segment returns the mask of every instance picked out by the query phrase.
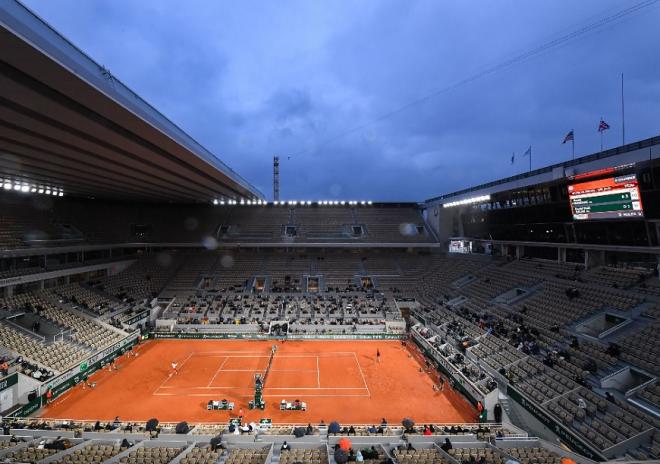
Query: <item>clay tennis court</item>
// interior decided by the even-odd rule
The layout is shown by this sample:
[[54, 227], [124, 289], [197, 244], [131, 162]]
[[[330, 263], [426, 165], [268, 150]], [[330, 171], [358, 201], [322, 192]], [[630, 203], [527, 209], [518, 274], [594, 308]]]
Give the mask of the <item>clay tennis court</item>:
[[[265, 410], [248, 410], [248, 402], [253, 399], [255, 373], [265, 373], [274, 342], [237, 340], [219, 341], [162, 340], [146, 342], [137, 349], [138, 357], [122, 356], [117, 362], [119, 369], [115, 371], [102, 370], [89, 379], [97, 384], [95, 389], [83, 389], [80, 385], [63, 395], [41, 412], [43, 417], [82, 420], [111, 420], [118, 416], [124, 421], [143, 421], [153, 417], [165, 422], [225, 422], [242, 408], [247, 421], [270, 418], [276, 423], [300, 423], [339, 420], [345, 423], [379, 423], [383, 416], [393, 423], [410, 416], [418, 422], [455, 423], [474, 422], [475, 411], [459, 394], [446, 387], [442, 393], [433, 390], [438, 375], [422, 371], [416, 358], [399, 341], [293, 341], [279, 342], [264, 387]], [[206, 407], [208, 400], [223, 400], [234, 401], [235, 411], [208, 411]], [[307, 403], [307, 411], [280, 411], [279, 404], [282, 399], [289, 401], [298, 399]], [[178, 363], [177, 374], [172, 373], [171, 362]], [[381, 363], [376, 358], [377, 349], [381, 354]]]

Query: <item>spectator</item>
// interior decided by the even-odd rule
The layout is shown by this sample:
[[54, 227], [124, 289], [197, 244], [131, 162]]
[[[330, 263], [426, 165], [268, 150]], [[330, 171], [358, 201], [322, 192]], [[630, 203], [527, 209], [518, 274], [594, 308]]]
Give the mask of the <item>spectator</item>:
[[496, 423], [501, 423], [502, 421], [502, 408], [499, 402], [494, 407], [493, 414], [494, 412], [494, 419]]
[[290, 450], [290, 446], [288, 445], [287, 441], [284, 441], [281, 447], [281, 451], [288, 451]]
[[445, 441], [440, 448], [441, 448], [446, 452], [450, 452], [448, 451], [454, 447], [451, 445], [451, 441], [449, 441], [449, 438], [445, 438]]

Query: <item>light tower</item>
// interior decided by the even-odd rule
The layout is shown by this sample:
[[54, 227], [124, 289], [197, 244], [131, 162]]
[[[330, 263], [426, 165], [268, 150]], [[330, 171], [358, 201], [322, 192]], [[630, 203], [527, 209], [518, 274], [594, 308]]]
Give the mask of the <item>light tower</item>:
[[279, 157], [274, 155], [273, 162], [273, 200], [277, 202], [279, 199], [280, 194], [279, 173]]

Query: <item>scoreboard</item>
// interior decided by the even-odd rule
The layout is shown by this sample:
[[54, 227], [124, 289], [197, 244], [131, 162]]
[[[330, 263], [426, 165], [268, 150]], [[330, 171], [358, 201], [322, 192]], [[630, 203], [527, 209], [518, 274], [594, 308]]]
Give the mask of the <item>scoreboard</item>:
[[634, 173], [630, 173], [577, 183], [568, 185], [569, 200], [574, 220], [619, 219], [643, 218], [644, 215], [637, 178]]

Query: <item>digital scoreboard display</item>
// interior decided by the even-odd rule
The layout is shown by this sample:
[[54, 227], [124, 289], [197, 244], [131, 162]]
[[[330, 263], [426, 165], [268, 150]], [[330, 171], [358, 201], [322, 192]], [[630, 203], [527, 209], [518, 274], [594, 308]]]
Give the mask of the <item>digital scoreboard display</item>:
[[450, 240], [449, 249], [449, 253], [455, 253], [468, 254], [472, 252], [472, 242], [465, 240]]
[[622, 219], [643, 218], [644, 214], [636, 175], [632, 173], [613, 176], [568, 185], [569, 200], [574, 220]]

